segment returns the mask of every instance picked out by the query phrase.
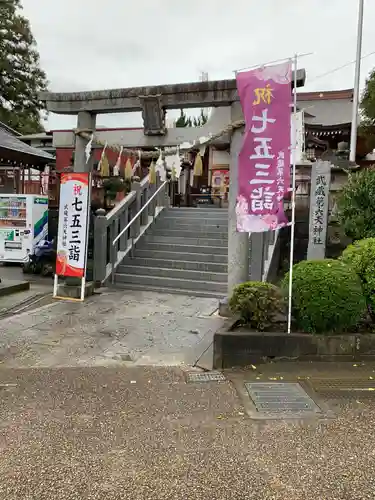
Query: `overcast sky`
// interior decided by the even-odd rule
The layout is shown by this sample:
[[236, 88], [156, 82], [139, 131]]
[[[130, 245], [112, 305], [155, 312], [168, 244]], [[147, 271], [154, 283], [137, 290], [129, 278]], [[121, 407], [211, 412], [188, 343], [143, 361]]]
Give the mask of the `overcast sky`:
[[[358, 0], [179, 0], [108, 0], [104, 1], [70, 0], [48, 2], [44, 0], [22, 0], [25, 14], [29, 19], [38, 44], [42, 65], [48, 76], [51, 91], [76, 91], [197, 81], [202, 70], [208, 73], [210, 79], [234, 78], [233, 70], [291, 56], [295, 53], [314, 53], [300, 59], [300, 65], [308, 70], [305, 90], [322, 90], [352, 88], [354, 79], [354, 64], [323, 77], [318, 77], [355, 59], [356, 45]], [[375, 52], [375, 43], [373, 33], [375, 22], [375, 0], [365, 0], [365, 12], [362, 56]], [[97, 124], [110, 127], [142, 125], [140, 117], [136, 114], [126, 116], [117, 114], [98, 117]], [[76, 118], [51, 114], [46, 128], [68, 128], [76, 126]], [[375, 54], [362, 59], [362, 86], [369, 72], [375, 65]]]

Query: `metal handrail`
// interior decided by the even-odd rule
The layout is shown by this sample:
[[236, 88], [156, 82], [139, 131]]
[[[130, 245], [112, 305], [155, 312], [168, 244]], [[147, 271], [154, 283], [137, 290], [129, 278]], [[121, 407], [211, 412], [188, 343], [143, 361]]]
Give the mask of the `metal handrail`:
[[[145, 204], [131, 220], [112, 242], [112, 249], [118, 241], [124, 234], [140, 216], [142, 213], [159, 193], [166, 185], [169, 181], [164, 181], [162, 185], [157, 189]], [[115, 263], [112, 259], [113, 251], [111, 251], [111, 277], [112, 285], [114, 282], [114, 277]], [[132, 240], [131, 247], [131, 251], [133, 254], [134, 238], [132, 235], [131, 240]]]
[[112, 246], [115, 246], [116, 243], [131, 226], [137, 219], [141, 214], [143, 211], [150, 203], [162, 189], [167, 183], [167, 181], [164, 181], [164, 182], [157, 190], [149, 199], [143, 207], [139, 211], [131, 220], [112, 242]]

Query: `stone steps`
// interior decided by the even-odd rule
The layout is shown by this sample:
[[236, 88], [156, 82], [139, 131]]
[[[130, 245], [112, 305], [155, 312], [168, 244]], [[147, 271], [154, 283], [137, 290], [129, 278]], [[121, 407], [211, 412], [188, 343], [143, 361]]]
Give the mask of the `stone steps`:
[[203, 239], [201, 238], [209, 239], [228, 240], [228, 232], [226, 231], [222, 232], [218, 230], [216, 231], [205, 231], [200, 228], [199, 227], [200, 231], [192, 230], [191, 225], [189, 230], [180, 229], [162, 228], [155, 228], [155, 230], [150, 233], [153, 237], [167, 237], [171, 238], [198, 239]]
[[124, 282], [128, 284], [137, 284], [154, 287], [158, 287], [179, 289], [187, 291], [192, 290], [199, 291], [220, 293], [220, 296], [224, 296], [227, 289], [227, 284], [219, 281], [212, 282], [208, 282], [192, 279], [185, 279], [179, 278], [149, 275], [131, 274], [124, 274], [116, 273], [115, 281], [118, 285]]
[[197, 246], [201, 246], [209, 248], [214, 247], [227, 247], [227, 239], [211, 238], [191, 238], [182, 236], [156, 235], [151, 234], [145, 236], [143, 241], [146, 243], [158, 243], [168, 245], [180, 245]]
[[[128, 266], [136, 267], [153, 268], [175, 269], [207, 272], [212, 273], [227, 273], [227, 263], [218, 263], [210, 261], [201, 261], [202, 257], [211, 257], [204, 254], [198, 254], [198, 260], [177, 260], [178, 254], [172, 259], [155, 258], [151, 257], [150, 258], [136, 257], [126, 261]], [[123, 264], [119, 268], [119, 272], [123, 272]]]
[[150, 291], [169, 294], [176, 295], [176, 294], [181, 295], [193, 296], [205, 298], [214, 298], [219, 299], [224, 298], [225, 294], [218, 292], [199, 290], [191, 290], [178, 288], [164, 287], [159, 284], [155, 286], [149, 284], [145, 285], [137, 283], [138, 284], [133, 283], [121, 282], [116, 285], [117, 288], [136, 291]]
[[151, 259], [166, 260], [170, 260], [176, 262], [176, 263], [180, 261], [183, 262], [192, 261], [197, 262], [202, 264], [209, 263], [214, 263], [223, 264], [227, 265], [227, 254], [219, 254], [213, 255], [209, 253], [199, 253], [199, 248], [197, 252], [178, 252], [170, 251], [162, 249], [158, 250], [152, 250], [147, 247], [143, 249], [136, 249], [135, 254], [136, 254], [136, 258], [148, 260]]
[[182, 280], [192, 280], [197, 281], [225, 283], [227, 282], [227, 273], [217, 272], [213, 272], [187, 269], [183, 269], [167, 267], [138, 266], [136, 265], [128, 263], [120, 266], [118, 271], [120, 274], [133, 275], [148, 276], [166, 278], [174, 278]]
[[203, 219], [204, 216], [197, 216], [193, 218], [173, 217], [164, 216], [159, 222], [159, 220], [155, 223], [155, 227], [170, 227], [174, 226], [181, 227], [189, 227], [191, 230], [191, 224], [195, 224], [197, 228], [204, 230], [207, 226], [211, 226], [223, 228], [227, 228], [228, 224], [226, 218], [211, 218]]
[[170, 208], [163, 212], [136, 245], [133, 258], [126, 257], [115, 273], [115, 283], [118, 287], [131, 289], [160, 291], [207, 297], [223, 298], [226, 294], [227, 288], [228, 221], [228, 214], [225, 209], [209, 208]]
[[196, 234], [205, 233], [217, 233], [215, 232], [224, 233], [228, 233], [228, 224], [225, 222], [220, 222], [220, 224], [211, 224], [206, 221], [190, 221], [186, 222], [184, 219], [183, 223], [176, 219], [172, 219], [168, 220], [166, 219], [161, 221], [156, 222], [154, 228], [155, 231], [163, 231], [166, 229], [172, 231], [192, 231], [192, 227]]
[[220, 255], [227, 255], [227, 247], [219, 246], [212, 247], [208, 246], [203, 246], [197, 247], [196, 245], [182, 244], [176, 244], [168, 242], [160, 243], [162, 242], [146, 242], [141, 240], [136, 246], [136, 255], [137, 253], [137, 248], [145, 250], [165, 251], [179, 253], [206, 253], [212, 255], [216, 253]]

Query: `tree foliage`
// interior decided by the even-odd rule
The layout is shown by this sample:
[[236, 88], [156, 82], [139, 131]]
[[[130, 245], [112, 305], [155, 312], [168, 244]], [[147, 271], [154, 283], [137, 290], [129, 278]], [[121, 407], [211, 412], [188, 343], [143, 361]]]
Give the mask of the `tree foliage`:
[[375, 147], [375, 69], [373, 69], [370, 74], [366, 81], [365, 89], [362, 96], [361, 103], [362, 118], [361, 123], [359, 128], [359, 132], [361, 136], [366, 138], [366, 142], [369, 150], [373, 150]]
[[230, 299], [230, 307], [233, 312], [239, 314], [242, 322], [258, 331], [263, 331], [271, 326], [278, 314], [284, 311], [284, 301], [280, 290], [273, 284], [265, 282], [253, 282], [249, 281], [236, 286]]
[[375, 170], [371, 169], [365, 169], [360, 172], [349, 174], [347, 183], [342, 189], [337, 200], [338, 214], [339, 220], [344, 230], [346, 235], [354, 240], [358, 240], [366, 238], [375, 237]]
[[364, 294], [367, 303], [369, 315], [374, 323], [375, 319], [375, 238], [369, 238], [357, 241], [347, 247], [342, 254], [341, 260], [351, 267], [357, 274], [361, 281]]
[[43, 104], [38, 98], [39, 91], [46, 90], [47, 84], [46, 73], [40, 68], [40, 62], [35, 40], [31, 31], [30, 23], [22, 14], [22, 8], [20, 0], [1, 0], [0, 5], [0, 121], [23, 134], [33, 133], [43, 130], [40, 118], [40, 111], [44, 108]]
[[[365, 312], [366, 304], [362, 289], [361, 283], [353, 268], [338, 260], [327, 259], [316, 261], [302, 261], [293, 266], [292, 297], [292, 312], [297, 327], [301, 332], [322, 334], [347, 332], [356, 327]], [[287, 274], [282, 283], [282, 287], [287, 295], [289, 283], [289, 274]]]
[[187, 116], [183, 109], [181, 109], [179, 118], [175, 121], [175, 127], [181, 128], [186, 127], [191, 127], [192, 125], [192, 121], [190, 117], [187, 117]]
[[175, 127], [198, 127], [203, 126], [206, 122], [207, 124], [208, 117], [202, 108], [200, 115], [196, 117], [190, 118], [192, 117], [188, 117], [183, 109], [181, 109], [180, 112], [180, 116], [176, 121], [175, 123]]
[[375, 69], [373, 69], [366, 81], [366, 83], [361, 102], [361, 107], [365, 119], [371, 122], [375, 125]]

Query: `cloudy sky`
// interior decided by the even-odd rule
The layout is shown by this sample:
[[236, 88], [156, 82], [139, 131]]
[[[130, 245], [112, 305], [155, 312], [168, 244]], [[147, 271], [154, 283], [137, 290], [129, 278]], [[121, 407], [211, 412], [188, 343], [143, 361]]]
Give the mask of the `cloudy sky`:
[[[296, 53], [314, 53], [301, 59], [299, 64], [307, 69], [307, 90], [322, 90], [352, 88], [354, 78], [354, 63], [334, 73], [332, 70], [354, 61], [356, 50], [357, 16], [359, 0], [200, 0], [109, 0], [103, 1], [69, 0], [49, 2], [45, 0], [22, 0], [25, 14], [29, 19], [38, 44], [42, 65], [48, 76], [51, 91], [76, 91], [197, 81], [202, 71], [208, 72], [210, 79], [233, 78], [234, 70], [290, 56]], [[365, 13], [363, 38], [362, 85], [370, 70], [375, 66], [375, 54], [365, 57], [375, 50], [374, 38], [371, 34], [375, 21], [375, 0], [365, 0]], [[141, 125], [139, 114], [124, 115], [99, 116], [97, 123], [109, 127]], [[50, 114], [47, 127], [52, 129], [76, 126], [75, 118]]]

